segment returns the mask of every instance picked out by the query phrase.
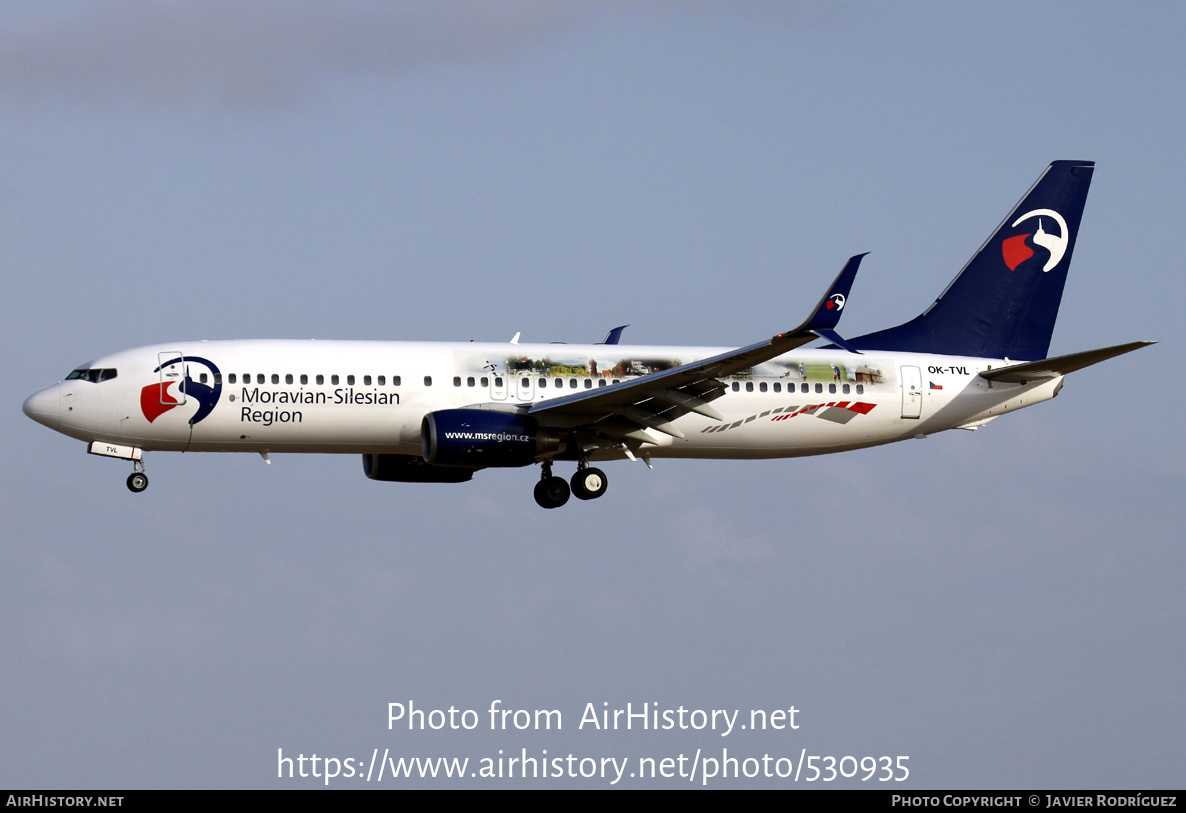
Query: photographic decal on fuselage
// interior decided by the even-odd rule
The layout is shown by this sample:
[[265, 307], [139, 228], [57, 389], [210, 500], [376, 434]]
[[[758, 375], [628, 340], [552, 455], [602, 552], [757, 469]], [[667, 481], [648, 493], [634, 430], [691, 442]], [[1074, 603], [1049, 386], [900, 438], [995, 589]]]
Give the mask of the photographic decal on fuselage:
[[842, 361], [831, 362], [775, 361], [763, 366], [777, 368], [786, 371], [776, 374], [781, 378], [803, 383], [818, 382], [841, 382], [866, 385], [883, 383], [884, 375], [881, 368], [865, 363], [850, 364]]
[[614, 357], [571, 359], [560, 357], [531, 358], [526, 356], [510, 356], [505, 361], [507, 373], [511, 375], [525, 374], [546, 377], [588, 377], [594, 379], [624, 379], [643, 376], [680, 366], [681, 360], [666, 358], [626, 358]]
[[[165, 413], [184, 404], [191, 398], [198, 403], [198, 409], [188, 422], [192, 426], [204, 420], [213, 410], [220, 398], [222, 388], [220, 371], [214, 363], [204, 358], [178, 356], [157, 366], [152, 372], [161, 376], [161, 380], [142, 388], [140, 398], [142, 415], [151, 423]], [[176, 365], [184, 368], [175, 373], [177, 380], [166, 381], [162, 372]], [[195, 380], [191, 374], [191, 365], [204, 366], [210, 373], [199, 373], [199, 379]], [[204, 383], [208, 376], [214, 386]]]

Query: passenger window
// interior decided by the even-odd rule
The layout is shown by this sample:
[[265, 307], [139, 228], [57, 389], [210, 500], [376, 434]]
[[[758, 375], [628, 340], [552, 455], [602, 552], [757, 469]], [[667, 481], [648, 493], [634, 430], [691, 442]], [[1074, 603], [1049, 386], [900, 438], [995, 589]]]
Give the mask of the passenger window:
[[339, 380], [339, 375], [335, 374], [331, 374], [331, 384], [335, 386], [339, 384], [340, 378]]
[[761, 382], [759, 385], [759, 390], [762, 392], [767, 392], [768, 386], [766, 382]]
[[530, 379], [524, 376], [521, 380], [521, 386], [525, 388], [530, 385]]
[[547, 387], [548, 378], [541, 378], [539, 381], [539, 387], [542, 389]]
[[472, 377], [467, 377], [466, 384], [467, 382], [467, 387], [471, 388], [475, 386], [475, 378], [471, 376]]
[[489, 386], [489, 378], [484, 376], [480, 380], [480, 384], [483, 388]]
[[836, 384], [832, 383], [833, 384], [829, 384], [829, 392], [830, 394], [834, 394], [838, 391], [837, 390]]
[[503, 378], [497, 375], [494, 379], [494, 386], [501, 388], [503, 385]]
[[366, 386], [371, 386], [372, 380], [371, 375], [365, 375], [363, 378], [363, 384]]
[[401, 377], [397, 375], [392, 377], [392, 386], [397, 387], [401, 385]]
[[584, 382], [584, 389], [588, 389], [592, 388], [592, 380], [590, 379], [585, 379]]
[[842, 390], [843, 394], [849, 394], [850, 392], [850, 386], [849, 384], [846, 384], [842, 385]]
[[257, 384], [264, 384], [265, 382], [265, 375], [263, 374], [257, 374]]
[[301, 374], [300, 381], [301, 385], [308, 385], [308, 374]]
[[355, 376], [351, 374], [347, 376], [347, 385], [352, 387], [355, 383]]
[[864, 388], [863, 384], [857, 384], [856, 387], [856, 393], [859, 394], [863, 394], [864, 392]]
[[574, 389], [578, 387], [578, 383], [576, 378], [574, 377], [575, 378], [570, 378], [570, 388]]
[[294, 379], [292, 374], [285, 374], [285, 383], [289, 385], [293, 384]]
[[424, 376], [424, 387], [432, 387], [432, 376]]
[[776, 381], [773, 385], [773, 390], [776, 394], [777, 393], [781, 392], [781, 383]]
[[208, 384], [208, 377], [207, 373], [202, 372], [199, 376], [199, 383], [204, 384]]
[[801, 392], [804, 393], [808, 393], [809, 391], [809, 386], [810, 385], [805, 382], [801, 384]]
[[735, 393], [740, 391], [740, 383], [736, 381], [733, 381], [731, 387], [732, 385], [732, 389]]
[[236, 374], [230, 373], [228, 376], [228, 381], [231, 385], [237, 383]]
[[377, 386], [385, 386], [386, 382], [386, 377], [382, 375], [377, 376]]
[[746, 382], [746, 391], [751, 393], [754, 391], [754, 387], [753, 382]]
[[818, 393], [822, 393], [823, 389], [822, 388], [822, 384], [820, 383], [816, 383], [815, 386], [815, 392]]
[[604, 379], [599, 379], [598, 381], [598, 385], [599, 387], [603, 387], [607, 386], [606, 380]]
[[324, 385], [324, 374], [318, 374], [315, 379], [316, 385]]
[[461, 377], [457, 376], [453, 378], [453, 384], [456, 388], [461, 386]]

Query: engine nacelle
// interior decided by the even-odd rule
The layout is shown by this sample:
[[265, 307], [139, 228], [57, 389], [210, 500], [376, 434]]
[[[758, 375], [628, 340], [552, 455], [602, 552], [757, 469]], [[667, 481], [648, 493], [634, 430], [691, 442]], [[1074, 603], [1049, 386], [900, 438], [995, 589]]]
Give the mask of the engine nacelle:
[[363, 454], [363, 467], [367, 477], [373, 480], [401, 482], [428, 483], [456, 483], [468, 481], [472, 478], [475, 469], [454, 467], [446, 468], [430, 465], [421, 458], [413, 455], [381, 454]]
[[462, 466], [472, 468], [501, 467], [518, 467], [533, 464], [540, 455], [558, 450], [561, 446], [558, 435], [538, 426], [538, 422], [526, 415], [478, 409], [454, 409], [432, 412], [425, 416], [422, 425], [422, 454], [428, 463], [439, 466]]

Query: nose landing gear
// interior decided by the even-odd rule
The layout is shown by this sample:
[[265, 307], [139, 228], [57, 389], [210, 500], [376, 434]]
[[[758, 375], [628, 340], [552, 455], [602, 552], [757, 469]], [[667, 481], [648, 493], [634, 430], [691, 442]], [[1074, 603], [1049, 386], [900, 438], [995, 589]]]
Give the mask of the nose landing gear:
[[148, 487], [149, 481], [144, 469], [143, 460], [134, 460], [134, 469], [133, 473], [129, 475], [126, 481], [128, 489], [134, 493], [138, 493], [142, 492]]
[[89, 443], [87, 449], [88, 453], [104, 457], [131, 460], [133, 464], [133, 472], [126, 480], [127, 488], [134, 493], [143, 492], [148, 486], [148, 480], [142, 458], [142, 451], [139, 447], [124, 446], [101, 441], [94, 441]]

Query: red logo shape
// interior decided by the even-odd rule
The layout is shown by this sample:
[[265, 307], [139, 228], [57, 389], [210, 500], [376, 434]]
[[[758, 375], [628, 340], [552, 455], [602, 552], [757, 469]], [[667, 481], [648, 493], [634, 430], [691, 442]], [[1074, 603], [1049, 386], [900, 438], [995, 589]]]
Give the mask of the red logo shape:
[[140, 398], [142, 412], [147, 420], [151, 423], [162, 414], [180, 403], [167, 392], [169, 386], [176, 382], [164, 382], [148, 385], [142, 389]]
[[1032, 234], [1024, 234], [1005, 239], [1002, 244], [1002, 253], [1004, 261], [1010, 270], [1015, 270], [1018, 265], [1032, 257], [1034, 253], [1032, 249], [1026, 245], [1025, 241]]

